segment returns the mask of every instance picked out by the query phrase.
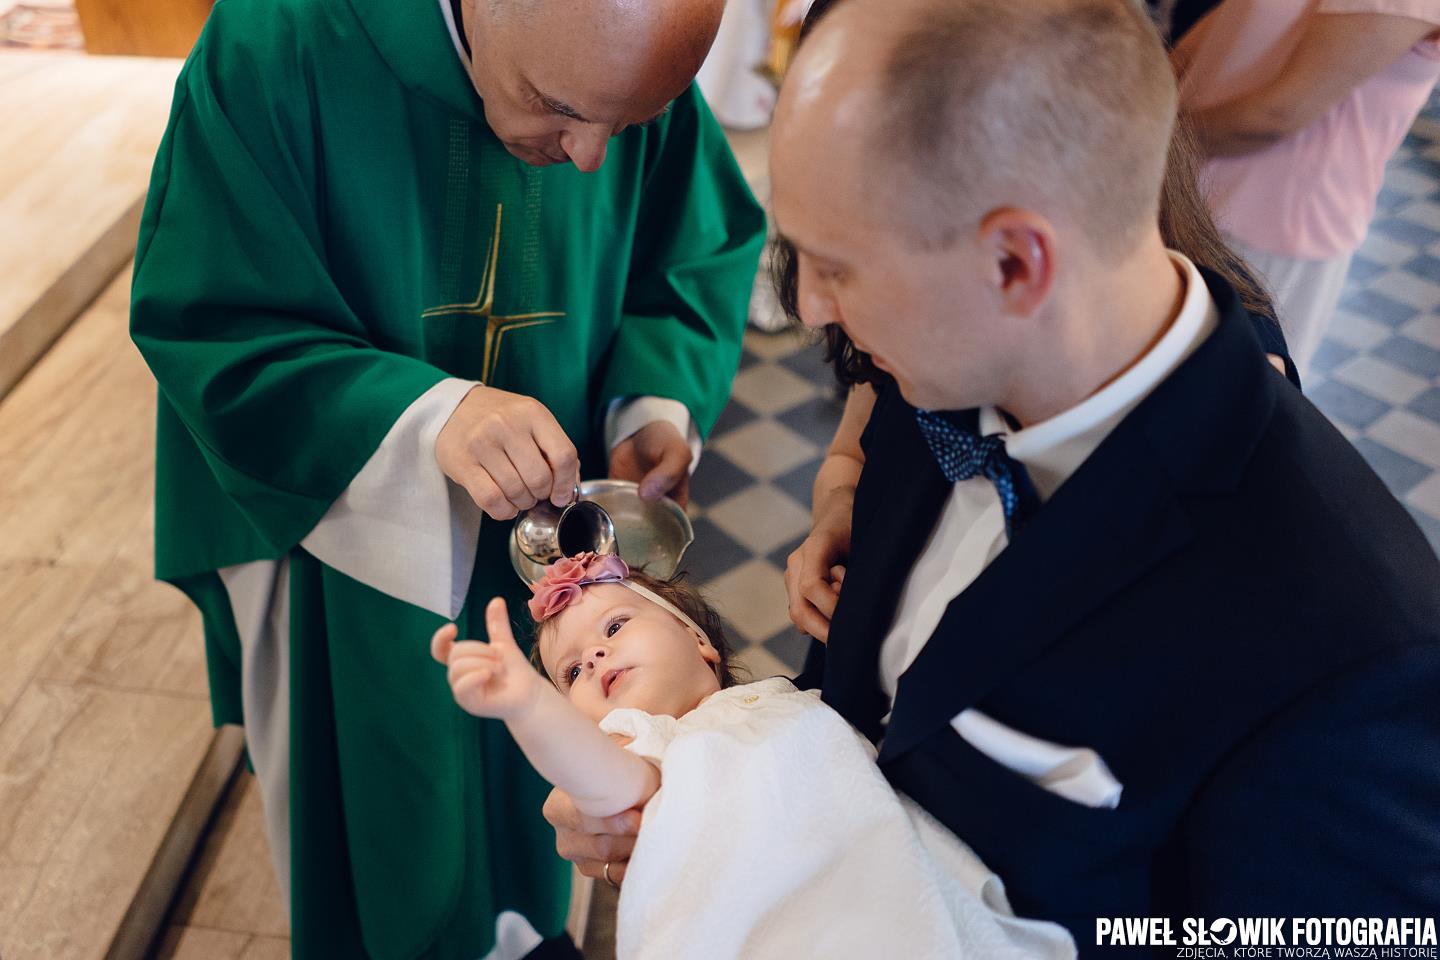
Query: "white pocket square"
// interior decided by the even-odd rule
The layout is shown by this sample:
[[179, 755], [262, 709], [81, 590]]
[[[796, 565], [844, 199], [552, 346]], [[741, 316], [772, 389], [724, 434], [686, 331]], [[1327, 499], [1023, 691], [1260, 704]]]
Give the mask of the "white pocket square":
[[1114, 808], [1118, 806], [1123, 788], [1098, 753], [1089, 748], [1057, 745], [1014, 730], [973, 709], [962, 712], [951, 720], [951, 725], [961, 737], [977, 750], [1044, 789], [1073, 802], [1094, 808]]

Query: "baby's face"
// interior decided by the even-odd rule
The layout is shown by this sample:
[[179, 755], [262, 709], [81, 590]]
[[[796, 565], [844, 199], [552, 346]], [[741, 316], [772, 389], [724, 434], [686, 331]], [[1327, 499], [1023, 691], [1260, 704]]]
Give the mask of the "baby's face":
[[634, 707], [655, 715], [683, 716], [720, 687], [714, 667], [720, 657], [708, 640], [702, 639], [670, 613], [621, 585], [602, 583], [585, 587], [581, 598], [544, 625], [540, 635], [541, 658], [548, 675], [577, 708], [597, 722], [615, 708]]

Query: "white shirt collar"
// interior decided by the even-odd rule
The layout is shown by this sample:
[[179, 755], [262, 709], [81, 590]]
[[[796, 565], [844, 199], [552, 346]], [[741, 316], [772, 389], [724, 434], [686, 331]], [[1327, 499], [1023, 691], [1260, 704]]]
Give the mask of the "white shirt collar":
[[455, 22], [452, 9], [449, 0], [439, 0], [440, 7], [455, 50], [462, 64], [468, 68], [469, 62], [460, 38], [459, 30], [461, 26]]
[[1218, 311], [1201, 274], [1188, 258], [1174, 250], [1168, 252], [1182, 274], [1185, 286], [1184, 301], [1174, 322], [1152, 349], [1116, 379], [1074, 407], [1044, 421], [1012, 432], [994, 407], [981, 409], [979, 426], [981, 435], [1004, 434], [1007, 453], [1026, 467], [1042, 501], [1048, 499], [1100, 445], [1119, 422], [1189, 357], [1218, 325]]

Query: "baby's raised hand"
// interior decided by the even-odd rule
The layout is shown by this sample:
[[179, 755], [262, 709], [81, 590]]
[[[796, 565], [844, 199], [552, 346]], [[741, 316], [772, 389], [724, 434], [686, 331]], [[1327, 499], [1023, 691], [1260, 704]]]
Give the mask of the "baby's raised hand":
[[522, 712], [535, 701], [544, 681], [531, 666], [513, 637], [504, 600], [496, 596], [486, 608], [486, 624], [490, 643], [468, 640], [455, 642], [459, 629], [453, 624], [446, 624], [432, 636], [432, 657], [448, 666], [448, 677], [456, 702], [468, 712], [480, 717], [507, 718]]

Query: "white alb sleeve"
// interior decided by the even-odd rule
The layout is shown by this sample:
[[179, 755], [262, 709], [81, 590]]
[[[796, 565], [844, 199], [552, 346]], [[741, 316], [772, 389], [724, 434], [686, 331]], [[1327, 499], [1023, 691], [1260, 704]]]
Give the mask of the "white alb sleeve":
[[452, 378], [441, 381], [414, 401], [396, 421], [369, 460], [300, 545], [330, 567], [381, 592], [452, 620], [463, 606], [473, 569], [482, 511], [463, 488], [446, 478], [435, 456], [435, 441], [448, 419], [476, 382]]
[[606, 449], [610, 450], [651, 422], [660, 421], [671, 423], [686, 439], [692, 454], [689, 470], [692, 474], [698, 465], [702, 448], [701, 438], [687, 407], [678, 400], [654, 396], [643, 396], [628, 398], [619, 398], [611, 402], [607, 412], [604, 425]]

